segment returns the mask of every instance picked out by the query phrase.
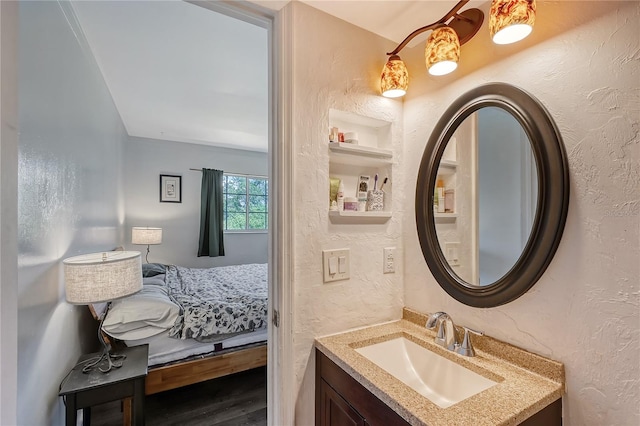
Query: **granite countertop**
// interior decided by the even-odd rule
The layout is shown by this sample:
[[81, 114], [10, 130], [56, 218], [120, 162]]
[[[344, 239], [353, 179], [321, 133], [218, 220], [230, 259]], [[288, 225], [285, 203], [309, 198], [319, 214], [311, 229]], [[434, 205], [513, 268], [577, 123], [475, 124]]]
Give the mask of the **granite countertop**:
[[[395, 411], [412, 425], [447, 426], [459, 424], [490, 425], [517, 425], [563, 396], [564, 389], [564, 368], [563, 364], [526, 351], [487, 336], [473, 336], [472, 340], [476, 353], [476, 357], [465, 357], [447, 350], [434, 343], [435, 333], [423, 327], [428, 316], [405, 308], [402, 320], [317, 339], [315, 345], [319, 350]], [[400, 335], [477, 373], [498, 383], [492, 387], [447, 408], [441, 408], [400, 381], [358, 353], [354, 349], [385, 341]]]

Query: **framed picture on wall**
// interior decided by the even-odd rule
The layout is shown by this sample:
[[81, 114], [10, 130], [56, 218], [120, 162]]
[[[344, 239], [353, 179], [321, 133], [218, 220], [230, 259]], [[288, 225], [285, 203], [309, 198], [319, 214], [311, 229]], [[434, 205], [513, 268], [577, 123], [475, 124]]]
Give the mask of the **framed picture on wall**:
[[181, 203], [181, 176], [173, 175], [164, 175], [160, 174], [160, 202], [164, 202]]

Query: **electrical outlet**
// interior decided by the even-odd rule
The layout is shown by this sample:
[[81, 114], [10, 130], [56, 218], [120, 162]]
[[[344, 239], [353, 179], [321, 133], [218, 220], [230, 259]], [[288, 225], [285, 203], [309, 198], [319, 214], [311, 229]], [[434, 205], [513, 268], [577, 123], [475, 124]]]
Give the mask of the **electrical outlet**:
[[383, 249], [383, 273], [395, 273], [395, 261], [396, 261], [395, 257], [396, 247], [388, 247]]

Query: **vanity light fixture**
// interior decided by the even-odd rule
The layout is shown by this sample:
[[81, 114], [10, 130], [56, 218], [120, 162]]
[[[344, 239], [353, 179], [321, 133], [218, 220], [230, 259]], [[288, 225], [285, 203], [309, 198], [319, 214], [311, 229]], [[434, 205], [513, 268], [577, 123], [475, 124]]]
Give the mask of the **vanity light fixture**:
[[491, 37], [494, 43], [499, 44], [510, 44], [521, 40], [529, 35], [535, 22], [536, 6], [535, 0], [493, 0], [491, 5], [489, 26]]
[[[444, 75], [456, 69], [460, 53], [460, 46], [468, 41], [477, 33], [484, 19], [484, 13], [478, 9], [473, 8], [457, 13], [470, 0], [461, 0], [444, 16], [439, 20], [433, 23], [417, 29], [410, 34], [391, 52], [386, 53], [390, 58], [384, 68], [381, 79], [382, 95], [390, 98], [389, 94], [394, 94], [394, 97], [403, 96], [406, 92], [408, 84], [408, 77], [401, 86], [393, 81], [404, 81], [395, 74], [390, 77], [388, 69], [392, 69], [391, 61], [400, 61], [398, 54], [414, 37], [429, 30], [433, 31], [428, 40], [425, 49], [427, 69], [434, 75]], [[397, 64], [397, 70], [404, 70], [401, 75], [409, 77], [403, 62], [401, 67]]]
[[404, 96], [408, 87], [408, 71], [405, 64], [398, 55], [392, 55], [384, 66], [381, 78], [381, 88], [383, 96], [390, 98], [394, 98]]
[[[467, 4], [470, 0], [461, 0], [446, 14], [438, 21], [417, 29], [410, 34], [392, 51], [387, 53], [389, 58], [383, 69], [381, 77], [381, 87], [382, 95], [389, 98], [404, 96], [408, 88], [408, 70], [398, 54], [415, 36], [427, 31], [432, 30], [425, 47], [425, 58], [426, 66], [430, 74], [436, 76], [448, 74], [456, 69], [460, 54], [460, 46], [472, 39], [480, 28], [484, 19], [484, 14], [481, 10], [474, 8], [459, 12], [461, 8]], [[524, 38], [531, 32], [535, 19], [535, 13], [536, 7], [535, 0], [492, 0], [490, 22], [490, 31], [492, 39], [496, 44], [506, 44], [515, 42]]]
[[447, 74], [455, 70], [460, 56], [460, 42], [457, 34], [450, 26], [442, 26], [433, 30], [428, 39], [425, 48], [425, 56], [426, 64], [429, 74], [437, 76]]

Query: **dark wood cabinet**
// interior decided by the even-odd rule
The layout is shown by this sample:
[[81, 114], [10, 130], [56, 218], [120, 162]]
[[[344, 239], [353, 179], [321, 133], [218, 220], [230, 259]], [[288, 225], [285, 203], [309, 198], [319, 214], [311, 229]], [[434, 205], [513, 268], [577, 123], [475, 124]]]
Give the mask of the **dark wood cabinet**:
[[561, 398], [547, 406], [531, 417], [521, 423], [520, 426], [562, 426], [563, 422], [562, 415], [562, 400]]
[[404, 426], [409, 424], [394, 411], [318, 350], [316, 350], [316, 426]]
[[320, 416], [319, 425], [324, 426], [365, 426], [364, 418], [343, 398], [332, 389], [324, 380], [320, 379], [320, 406], [319, 404]]
[[[404, 426], [410, 424], [322, 353], [316, 348], [316, 426]], [[562, 399], [558, 399], [531, 417], [521, 423], [522, 426], [562, 426]]]

